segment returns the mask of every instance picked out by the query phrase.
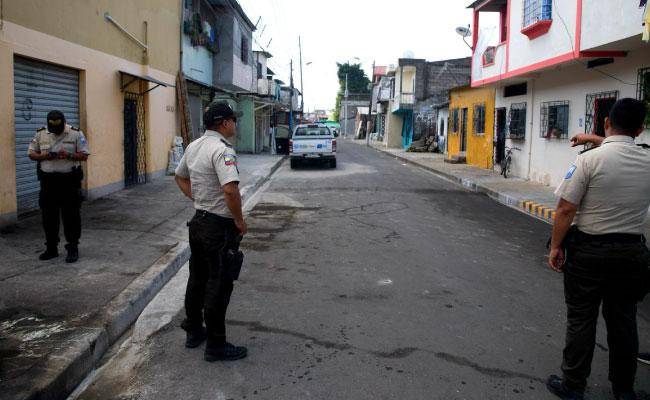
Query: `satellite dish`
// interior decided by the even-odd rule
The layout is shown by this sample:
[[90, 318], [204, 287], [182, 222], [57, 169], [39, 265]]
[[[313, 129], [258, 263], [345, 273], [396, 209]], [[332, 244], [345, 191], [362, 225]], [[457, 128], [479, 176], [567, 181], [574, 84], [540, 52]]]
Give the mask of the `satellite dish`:
[[455, 30], [457, 34], [463, 37], [468, 37], [472, 35], [472, 33], [469, 27], [464, 27], [460, 26], [462, 27], [457, 27]]

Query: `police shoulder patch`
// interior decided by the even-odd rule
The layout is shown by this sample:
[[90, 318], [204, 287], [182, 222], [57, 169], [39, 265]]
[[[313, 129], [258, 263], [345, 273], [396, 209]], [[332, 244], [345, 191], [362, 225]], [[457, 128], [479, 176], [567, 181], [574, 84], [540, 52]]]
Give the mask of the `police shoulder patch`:
[[77, 131], [81, 131], [80, 130], [79, 128], [74, 126], [70, 126], [71, 130]]
[[236, 166], [237, 164], [237, 160], [236, 155], [230, 153], [226, 153], [225, 155], [224, 153], [224, 164], [227, 166]]
[[577, 169], [576, 165], [572, 165], [565, 176], [564, 180], [569, 179], [573, 176], [573, 175], [576, 169]]
[[44, 126], [42, 127], [37, 129], [37, 132], [40, 132], [46, 130], [48, 129]]

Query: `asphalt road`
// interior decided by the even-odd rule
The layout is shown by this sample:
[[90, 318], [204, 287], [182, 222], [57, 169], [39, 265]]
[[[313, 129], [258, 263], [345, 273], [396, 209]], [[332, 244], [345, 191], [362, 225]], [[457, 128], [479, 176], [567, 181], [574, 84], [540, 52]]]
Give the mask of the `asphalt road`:
[[[313, 167], [291, 170], [286, 162], [273, 178], [248, 216], [250, 231], [243, 244], [246, 254], [245, 268], [235, 289], [228, 314], [229, 340], [249, 347], [249, 358], [238, 362], [209, 364], [202, 360], [203, 349], [184, 349], [184, 333], [180, 328], [184, 276], [182, 272], [157, 299], [170, 307], [148, 311], [148, 319], [159, 323], [136, 347], [127, 341], [78, 398], [91, 399], [554, 399], [545, 389], [544, 381], [549, 374], [559, 372], [564, 337], [565, 315], [561, 277], [546, 266], [544, 245], [551, 229], [548, 225], [388, 156], [345, 141], [339, 145], [337, 170]], [[590, 399], [612, 399], [607, 376], [607, 342], [601, 322], [588, 395]], [[650, 351], [650, 308], [647, 303], [640, 306], [639, 325], [642, 344]], [[636, 384], [643, 398], [650, 398], [650, 368], [639, 366]]]

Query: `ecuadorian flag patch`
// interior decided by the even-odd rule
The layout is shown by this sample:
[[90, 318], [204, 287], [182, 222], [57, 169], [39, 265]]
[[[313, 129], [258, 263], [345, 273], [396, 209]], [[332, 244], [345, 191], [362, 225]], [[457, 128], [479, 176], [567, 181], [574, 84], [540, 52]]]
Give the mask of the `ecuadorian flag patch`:
[[227, 154], [225, 155], [224, 156], [224, 162], [226, 166], [236, 166], [237, 164], [237, 160], [235, 155], [231, 154]]

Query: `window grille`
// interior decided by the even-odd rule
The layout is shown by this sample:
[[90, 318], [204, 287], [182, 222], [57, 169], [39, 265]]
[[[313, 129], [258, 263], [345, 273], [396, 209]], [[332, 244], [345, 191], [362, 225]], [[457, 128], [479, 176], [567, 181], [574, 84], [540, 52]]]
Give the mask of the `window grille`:
[[[637, 99], [643, 101], [647, 109], [650, 110], [650, 67], [639, 70], [638, 78], [637, 83]], [[645, 127], [650, 129], [650, 111], [646, 114]]]
[[604, 120], [609, 114], [613, 105], [616, 101], [618, 97], [618, 91], [612, 91], [608, 92], [603, 92], [586, 95], [585, 133], [594, 134], [605, 137]]
[[248, 60], [249, 46], [248, 39], [242, 35], [241, 40], [241, 60], [244, 64], [248, 65]]
[[480, 104], [474, 105], [473, 110], [473, 135], [485, 135], [486, 114], [485, 116], [486, 107], [484, 103]]
[[459, 112], [458, 108], [456, 108], [452, 110], [451, 133], [454, 134], [457, 134], [459, 130]]
[[563, 139], [568, 138], [569, 114], [569, 101], [554, 101], [552, 102], [543, 102], [541, 105], [541, 113], [540, 136], [541, 138], [552, 139]]
[[524, 0], [523, 9], [523, 15], [522, 28], [530, 26], [540, 21], [545, 20], [552, 20], [552, 0]]
[[521, 103], [512, 103], [509, 111], [508, 138], [513, 139], [524, 139], [526, 131], [526, 111], [527, 105], [526, 101]]

